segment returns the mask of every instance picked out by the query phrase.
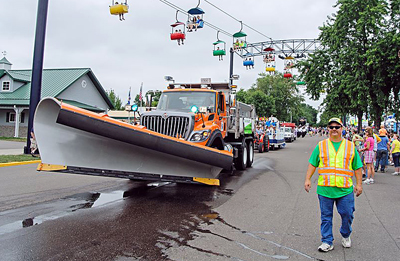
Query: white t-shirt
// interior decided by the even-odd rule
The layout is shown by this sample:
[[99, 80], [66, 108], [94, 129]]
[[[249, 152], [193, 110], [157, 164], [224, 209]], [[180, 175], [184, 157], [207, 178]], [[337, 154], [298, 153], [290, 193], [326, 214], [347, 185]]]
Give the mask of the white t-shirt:
[[374, 146], [373, 151], [375, 151], [376, 153], [377, 149], [377, 140], [375, 136], [376, 135], [373, 135], [374, 139]]

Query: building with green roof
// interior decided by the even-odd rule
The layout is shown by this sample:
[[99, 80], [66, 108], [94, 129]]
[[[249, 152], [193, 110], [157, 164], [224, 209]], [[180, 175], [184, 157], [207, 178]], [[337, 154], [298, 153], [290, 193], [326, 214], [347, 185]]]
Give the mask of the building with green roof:
[[[41, 97], [53, 97], [75, 106], [96, 112], [106, 112], [114, 107], [100, 83], [90, 68], [67, 68], [63, 69], [43, 69]], [[32, 70], [11, 70], [12, 65], [4, 56], [0, 61], [0, 136], [11, 137], [26, 137], [29, 113], [30, 94], [31, 86], [31, 78]]]

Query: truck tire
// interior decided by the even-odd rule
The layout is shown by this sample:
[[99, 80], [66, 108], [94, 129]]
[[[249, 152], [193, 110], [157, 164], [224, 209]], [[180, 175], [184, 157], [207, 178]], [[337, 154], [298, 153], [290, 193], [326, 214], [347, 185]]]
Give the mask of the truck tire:
[[258, 151], [259, 153], [263, 153], [265, 150], [265, 140], [264, 138], [263, 143], [258, 142], [258, 146], [256, 147], [258, 147]]
[[247, 155], [247, 168], [250, 168], [252, 166], [254, 159], [254, 145], [253, 140], [249, 140], [251, 141], [247, 142], [247, 148], [248, 146]]
[[268, 136], [265, 140], [264, 138], [264, 144], [265, 152], [269, 152], [270, 147], [269, 138]]
[[234, 165], [237, 170], [245, 170], [247, 166], [247, 151], [248, 151], [246, 143], [244, 139], [241, 146], [238, 151], [238, 156], [234, 161]]

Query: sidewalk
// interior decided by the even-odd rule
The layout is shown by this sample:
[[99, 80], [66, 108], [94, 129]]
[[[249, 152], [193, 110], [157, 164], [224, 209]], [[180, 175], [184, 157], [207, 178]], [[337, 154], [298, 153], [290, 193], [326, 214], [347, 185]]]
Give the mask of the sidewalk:
[[9, 141], [0, 140], [0, 155], [19, 155], [23, 154], [24, 147], [26, 143], [25, 142], [21, 142]]

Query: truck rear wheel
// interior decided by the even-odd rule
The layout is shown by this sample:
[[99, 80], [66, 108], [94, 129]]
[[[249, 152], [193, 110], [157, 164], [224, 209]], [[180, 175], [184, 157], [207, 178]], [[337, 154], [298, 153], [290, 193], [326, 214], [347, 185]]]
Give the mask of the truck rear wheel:
[[260, 142], [258, 142], [258, 151], [259, 153], [263, 153], [265, 150], [265, 137], [262, 143]]
[[247, 166], [247, 161], [248, 155], [247, 157], [248, 152], [246, 151], [248, 151], [246, 142], [243, 140], [241, 147], [238, 151], [238, 156], [234, 161], [235, 168], [238, 170], [245, 170]]
[[246, 144], [248, 144], [247, 161], [247, 166], [248, 168], [252, 166], [254, 159], [254, 144], [253, 140], [251, 140]]

